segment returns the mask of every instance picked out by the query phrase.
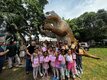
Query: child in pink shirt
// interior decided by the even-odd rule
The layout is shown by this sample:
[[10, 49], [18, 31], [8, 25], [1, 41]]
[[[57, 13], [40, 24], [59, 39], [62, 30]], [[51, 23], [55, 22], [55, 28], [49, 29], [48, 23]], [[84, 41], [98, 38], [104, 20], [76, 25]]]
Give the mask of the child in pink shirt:
[[44, 58], [43, 53], [41, 49], [39, 49], [38, 53], [39, 57], [39, 61], [40, 65], [39, 68], [39, 72], [40, 76], [43, 76], [43, 64]]
[[49, 66], [48, 62], [49, 64], [49, 59], [48, 52], [47, 51], [43, 53], [44, 57], [43, 62], [43, 69], [45, 70], [44, 75], [48, 76], [48, 70]]
[[75, 49], [73, 49], [72, 52], [73, 61], [74, 65], [74, 75], [78, 75], [77, 72], [76, 65], [77, 67], [76, 60], [76, 56]]
[[38, 49], [35, 49], [33, 55], [32, 53], [31, 59], [33, 70], [33, 78], [36, 80], [39, 69], [39, 60], [38, 53]]
[[49, 55], [50, 65], [54, 76], [55, 78], [55, 59], [56, 61], [55, 51], [51, 51], [53, 52]]
[[60, 51], [59, 49], [56, 53], [55, 51], [56, 58], [55, 63], [55, 69], [56, 75], [56, 79], [59, 80], [59, 71], [61, 67], [60, 65], [61, 63], [59, 59], [59, 56], [61, 52]]
[[65, 78], [65, 72], [66, 66], [65, 62], [66, 64], [65, 60], [65, 56], [61, 54], [60, 54], [58, 58], [58, 59], [60, 62], [60, 68], [61, 80], [64, 80]]

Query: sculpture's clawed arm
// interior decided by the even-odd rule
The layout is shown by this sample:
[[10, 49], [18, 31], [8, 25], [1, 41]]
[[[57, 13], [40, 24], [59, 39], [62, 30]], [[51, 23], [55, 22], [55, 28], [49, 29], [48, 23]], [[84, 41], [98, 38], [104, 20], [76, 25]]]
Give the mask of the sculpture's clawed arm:
[[42, 25], [40, 28], [41, 35], [42, 34], [48, 37], [54, 37], [52, 38], [56, 37], [55, 34], [49, 31], [43, 29]]

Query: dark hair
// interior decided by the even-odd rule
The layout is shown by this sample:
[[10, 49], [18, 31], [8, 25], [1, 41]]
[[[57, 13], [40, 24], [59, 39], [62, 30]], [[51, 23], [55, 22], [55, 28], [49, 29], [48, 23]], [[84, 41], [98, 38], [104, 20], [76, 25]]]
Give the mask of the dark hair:
[[48, 55], [48, 51], [44, 51], [46, 52], [43, 52], [43, 56], [46, 57]]
[[61, 50], [61, 54], [64, 55], [67, 53], [66, 50], [62, 49]]
[[15, 41], [10, 41], [10, 44], [13, 44], [14, 42]]

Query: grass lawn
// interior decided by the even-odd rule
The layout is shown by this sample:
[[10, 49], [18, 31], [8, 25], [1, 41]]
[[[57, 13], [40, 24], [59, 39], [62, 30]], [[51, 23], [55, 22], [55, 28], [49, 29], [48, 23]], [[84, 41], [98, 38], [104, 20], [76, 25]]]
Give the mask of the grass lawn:
[[[89, 58], [83, 57], [83, 74], [81, 80], [107, 80], [107, 48], [91, 48], [89, 52], [91, 54], [93, 54], [99, 57], [101, 57], [101, 60], [97, 60]], [[20, 68], [8, 69], [6, 67], [5, 71], [4, 69], [2, 74], [0, 74], [0, 80], [33, 80], [32, 75], [32, 74], [27, 75], [25, 74], [25, 70], [22, 68]], [[51, 80], [49, 79], [37, 79], [40, 80]], [[77, 80], [79, 80], [78, 78]]]
[[83, 58], [83, 66], [84, 72], [82, 76], [82, 80], [107, 80], [107, 48], [92, 48], [92, 50], [91, 48], [89, 52], [97, 56], [101, 57], [101, 60], [97, 60], [91, 59], [84, 57]]

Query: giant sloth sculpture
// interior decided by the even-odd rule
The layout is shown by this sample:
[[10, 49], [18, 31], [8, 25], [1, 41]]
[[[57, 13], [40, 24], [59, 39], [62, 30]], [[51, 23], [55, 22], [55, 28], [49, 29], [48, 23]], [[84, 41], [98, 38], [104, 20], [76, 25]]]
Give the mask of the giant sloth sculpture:
[[[63, 40], [68, 42], [68, 45], [74, 46], [74, 49], [77, 45], [78, 47], [78, 40], [76, 40], [76, 38], [74, 36], [72, 31], [67, 22], [61, 19], [59, 15], [58, 15], [53, 11], [49, 11], [51, 12], [46, 12], [45, 16], [46, 18], [44, 21], [43, 29], [44, 28], [43, 30], [42, 28], [42, 32], [47, 33], [45, 32], [50, 32], [47, 34], [49, 35], [49, 33], [51, 34], [55, 33], [53, 34], [55, 34], [57, 39], [59, 40]], [[92, 58], [96, 59], [100, 59], [99, 58], [95, 56], [88, 53], [87, 52], [87, 51], [82, 48], [81, 50], [83, 51], [78, 54], [80, 55]]]

